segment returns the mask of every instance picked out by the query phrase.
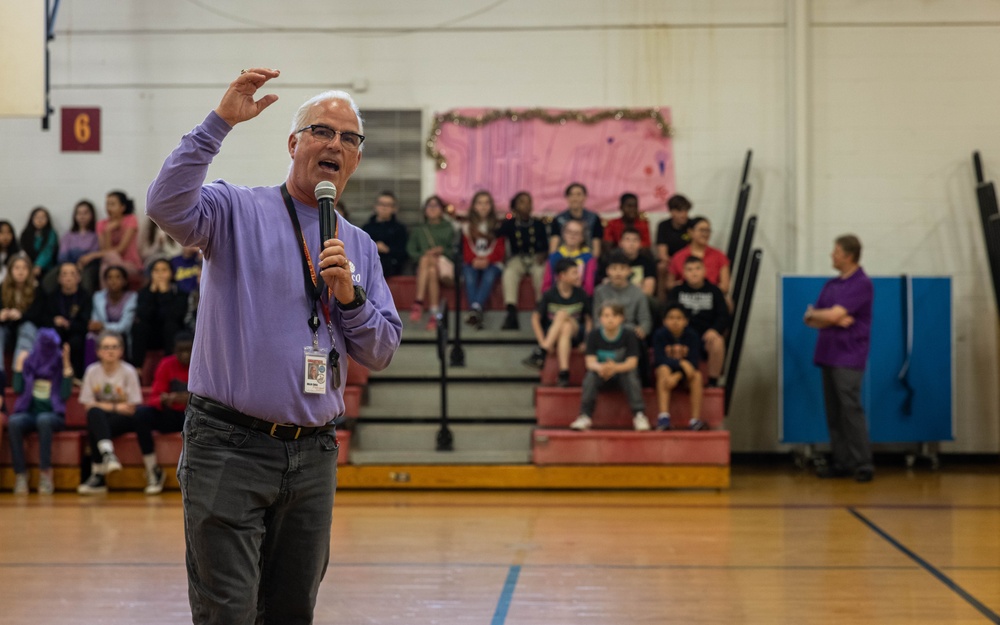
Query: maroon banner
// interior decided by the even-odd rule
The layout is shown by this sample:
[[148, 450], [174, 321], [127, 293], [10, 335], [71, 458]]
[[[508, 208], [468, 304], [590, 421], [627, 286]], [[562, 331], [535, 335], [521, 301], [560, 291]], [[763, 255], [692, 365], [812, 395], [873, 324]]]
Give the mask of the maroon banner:
[[61, 151], [66, 152], [100, 152], [100, 136], [101, 108], [69, 108], [63, 107], [61, 111]]

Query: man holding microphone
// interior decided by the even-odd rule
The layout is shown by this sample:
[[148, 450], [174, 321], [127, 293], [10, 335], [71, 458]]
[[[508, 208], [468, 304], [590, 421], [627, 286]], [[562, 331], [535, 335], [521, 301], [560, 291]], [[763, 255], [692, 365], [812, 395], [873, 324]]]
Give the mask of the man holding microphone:
[[[343, 389], [348, 355], [371, 370], [385, 369], [399, 345], [402, 326], [382, 273], [375, 245], [364, 232], [342, 219], [336, 219], [332, 238], [322, 241], [316, 186], [328, 182], [341, 194], [361, 160], [364, 139], [361, 115], [347, 92], [325, 92], [305, 102], [296, 113], [287, 142], [291, 165], [284, 185], [245, 187], [218, 180], [204, 185], [208, 168], [228, 133], [238, 124], [252, 119], [278, 99], [273, 93], [256, 98], [257, 91], [280, 72], [256, 67], [242, 71], [207, 118], [180, 141], [147, 192], [147, 215], [181, 245], [200, 247], [204, 255], [201, 295], [191, 366], [183, 451], [178, 470], [184, 504], [189, 595], [194, 623], [311, 623], [319, 585], [328, 564], [338, 450], [333, 422], [344, 413]], [[310, 369], [324, 375], [309, 377]]]

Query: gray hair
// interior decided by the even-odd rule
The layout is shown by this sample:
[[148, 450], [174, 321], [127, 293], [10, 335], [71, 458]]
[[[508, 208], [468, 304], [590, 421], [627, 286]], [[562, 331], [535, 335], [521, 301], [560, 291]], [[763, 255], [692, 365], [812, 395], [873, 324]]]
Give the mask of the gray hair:
[[[304, 126], [310, 109], [315, 105], [326, 101], [335, 100], [339, 100], [348, 104], [357, 117], [358, 125], [358, 133], [363, 134], [364, 132], [363, 119], [359, 109], [350, 94], [345, 91], [339, 90], [331, 90], [319, 94], [311, 98], [303, 103], [296, 112], [293, 118], [290, 134], [293, 134]], [[363, 149], [363, 143], [361, 147]]]

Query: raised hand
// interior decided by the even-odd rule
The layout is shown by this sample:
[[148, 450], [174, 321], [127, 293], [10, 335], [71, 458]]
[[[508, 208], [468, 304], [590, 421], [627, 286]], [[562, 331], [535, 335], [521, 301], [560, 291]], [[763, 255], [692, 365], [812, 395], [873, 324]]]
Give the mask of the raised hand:
[[254, 97], [257, 91], [269, 80], [276, 77], [281, 73], [277, 70], [262, 68], [254, 68], [241, 71], [240, 75], [231, 83], [215, 111], [227, 123], [232, 126], [255, 117], [266, 108], [278, 100], [278, 96], [274, 94], [268, 94], [255, 101]]

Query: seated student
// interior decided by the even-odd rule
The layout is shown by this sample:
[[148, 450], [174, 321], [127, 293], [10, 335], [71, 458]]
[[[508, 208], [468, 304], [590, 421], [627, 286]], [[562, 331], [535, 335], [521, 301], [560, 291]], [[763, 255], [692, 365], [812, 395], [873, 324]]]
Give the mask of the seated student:
[[135, 430], [135, 409], [143, 401], [138, 373], [133, 366], [124, 361], [124, 340], [120, 334], [110, 331], [103, 331], [98, 338], [98, 361], [90, 365], [85, 372], [78, 401], [86, 408], [88, 434], [92, 458], [91, 475], [86, 481], [78, 486], [77, 492], [81, 494], [97, 494], [107, 492], [106, 476], [123, 468], [114, 451], [112, 440], [115, 436]]
[[26, 225], [21, 235], [20, 248], [31, 260], [32, 277], [39, 280], [56, 265], [59, 242], [58, 236], [53, 227], [50, 214], [46, 208], [39, 206], [33, 209]]
[[[641, 240], [639, 232], [631, 228], [626, 228], [621, 235], [618, 248], [628, 261], [631, 272], [630, 280], [635, 286], [639, 287], [648, 298], [654, 298], [657, 282], [657, 271], [655, 263], [641, 245]], [[605, 282], [607, 278], [607, 263], [603, 263], [599, 271], [598, 283]]]
[[652, 330], [652, 318], [648, 300], [645, 293], [631, 281], [633, 274], [632, 268], [623, 251], [617, 250], [609, 256], [607, 269], [608, 281], [594, 289], [594, 306], [595, 316], [605, 302], [615, 301], [623, 306], [625, 317], [625, 323], [629, 325], [640, 341], [644, 341], [650, 334]]
[[535, 302], [541, 298], [548, 244], [545, 224], [532, 216], [532, 196], [526, 192], [519, 192], [511, 201], [512, 215], [500, 225], [499, 234], [508, 242], [507, 260], [502, 276], [503, 295], [507, 313], [502, 329], [507, 330], [519, 330], [518, 311], [517, 306], [519, 295], [520, 282], [524, 276], [530, 275], [535, 291]]
[[135, 212], [134, 201], [122, 191], [117, 190], [107, 193], [105, 206], [108, 217], [97, 224], [97, 233], [99, 238], [101, 259], [100, 271], [102, 279], [108, 267], [116, 266], [126, 270], [126, 281], [131, 277], [139, 277], [142, 271], [142, 262], [138, 248], [138, 222]]
[[505, 249], [504, 239], [498, 235], [498, 221], [492, 196], [487, 191], [479, 191], [473, 196], [467, 220], [462, 229], [463, 269], [467, 298], [471, 311], [465, 322], [479, 329], [483, 329], [483, 310], [492, 291], [493, 285], [502, 272]]
[[76, 263], [64, 262], [58, 268], [58, 290], [44, 297], [37, 315], [36, 325], [55, 329], [63, 343], [69, 346], [74, 378], [81, 379], [85, 368], [84, 364], [86, 336], [92, 313], [92, 296], [81, 285], [81, 273]]
[[691, 256], [684, 261], [684, 282], [670, 290], [669, 301], [679, 303], [686, 311], [690, 321], [691, 329], [701, 338], [707, 358], [708, 374], [708, 386], [713, 387], [718, 385], [718, 379], [721, 374], [725, 356], [725, 340], [723, 336], [729, 327], [730, 317], [727, 303], [721, 290], [716, 286], [706, 281], [704, 263], [699, 257]]
[[452, 258], [456, 231], [452, 222], [444, 216], [444, 202], [436, 195], [428, 198], [423, 205], [424, 223], [414, 228], [406, 245], [407, 252], [416, 265], [417, 282], [414, 302], [411, 308], [410, 320], [419, 322], [424, 312], [426, 295], [431, 313], [426, 329], [435, 330], [437, 326], [437, 314], [440, 303], [440, 291], [442, 285], [449, 286], [454, 282], [454, 262]]
[[40, 471], [38, 493], [43, 494], [53, 494], [54, 490], [51, 460], [53, 433], [65, 428], [65, 402], [71, 394], [73, 372], [69, 360], [69, 345], [60, 348], [60, 337], [52, 328], [42, 328], [37, 334], [31, 354], [22, 351], [14, 365], [13, 389], [18, 396], [8, 423], [12, 462], [15, 475], [14, 494], [28, 494], [28, 477], [24, 446], [24, 435], [36, 430], [39, 438], [39, 467]]
[[189, 368], [193, 337], [190, 333], [180, 332], [174, 338], [174, 354], [161, 360], [156, 370], [151, 390], [152, 397], [149, 403], [137, 407], [134, 416], [134, 425], [146, 472], [147, 484], [144, 491], [148, 496], [162, 493], [165, 476], [157, 461], [152, 433], [154, 430], [162, 433], [179, 432], [183, 430], [185, 411], [189, 396], [188, 390]]
[[698, 217], [691, 221], [690, 233], [691, 241], [689, 245], [671, 256], [668, 280], [668, 289], [672, 288], [684, 280], [684, 263], [689, 256], [694, 256], [700, 258], [704, 261], [705, 277], [709, 282], [719, 287], [723, 294], [728, 294], [730, 283], [730, 272], [729, 261], [724, 252], [708, 244], [712, 231], [710, 222], [705, 217]]
[[164, 232], [153, 220], [147, 220], [144, 232], [139, 243], [139, 253], [145, 268], [149, 269], [154, 261], [162, 259], [169, 260], [181, 254], [183, 247], [171, 237]]
[[670, 430], [671, 424], [669, 410], [671, 391], [686, 379], [690, 393], [691, 418], [688, 425], [691, 430], [708, 430], [708, 425], [700, 419], [703, 393], [702, 379], [698, 366], [702, 346], [700, 338], [688, 327], [687, 313], [681, 305], [675, 302], [668, 305], [663, 321], [663, 327], [657, 329], [653, 336], [653, 346], [657, 397], [659, 410], [656, 429], [661, 431]]
[[557, 281], [555, 286], [543, 294], [532, 316], [532, 327], [538, 345], [524, 363], [528, 366], [539, 369], [543, 366], [547, 352], [555, 348], [559, 365], [558, 386], [564, 387], [569, 385], [569, 365], [571, 350], [581, 345], [589, 328], [589, 298], [579, 285], [580, 273], [576, 262], [570, 259], [561, 259], [556, 266]]
[[395, 194], [389, 191], [383, 191], [376, 199], [373, 213], [369, 220], [364, 224], [363, 229], [376, 244], [384, 276], [388, 278], [402, 273], [407, 256], [407, 231], [404, 225], [398, 221], [396, 216], [398, 203]]
[[548, 290], [553, 286], [554, 270], [559, 260], [566, 258], [576, 261], [580, 268], [581, 278], [581, 285], [587, 295], [593, 295], [597, 265], [597, 260], [589, 248], [583, 245], [584, 237], [584, 226], [582, 222], [575, 220], [567, 220], [563, 225], [561, 231], [562, 243], [555, 252], [550, 254], [546, 265], [542, 283], [543, 292]]
[[[551, 222], [549, 252], [551, 254], [557, 251], [560, 244], [565, 243], [562, 231], [563, 226], [570, 220], [579, 221], [583, 227], [583, 237], [581, 241], [581, 245], [588, 247], [596, 259], [601, 255], [601, 244], [603, 236], [603, 225], [599, 215], [585, 208], [587, 196], [587, 188], [582, 184], [574, 181], [564, 190], [568, 208], [555, 216]], [[547, 291], [547, 286], [542, 288]]]
[[[95, 206], [88, 200], [80, 200], [75, 206], [73, 216], [73, 225], [70, 231], [65, 233], [60, 240], [58, 259], [58, 265], [69, 262], [77, 265], [87, 289], [91, 291], [97, 287], [100, 262], [99, 240], [95, 229], [97, 221]], [[45, 276], [43, 285], [47, 293], [55, 292], [58, 279], [59, 265]]]
[[173, 281], [179, 291], [184, 294], [189, 294], [198, 289], [202, 263], [201, 250], [196, 247], [182, 247], [180, 254], [170, 259], [170, 263], [173, 273]]
[[173, 272], [169, 261], [161, 258], [153, 261], [149, 270], [150, 282], [138, 292], [137, 299], [136, 312], [131, 331], [131, 363], [142, 369], [148, 351], [160, 350], [167, 354], [172, 353], [174, 336], [183, 326], [187, 305], [187, 297], [177, 289], [173, 282]]
[[137, 306], [137, 293], [127, 290], [127, 273], [125, 267], [111, 266], [105, 269], [102, 278], [106, 289], [94, 293], [92, 300], [92, 312], [88, 330], [92, 334], [96, 334], [106, 330], [114, 332], [123, 337], [130, 336]]
[[13, 225], [8, 220], [0, 220], [0, 284], [6, 278], [7, 272], [7, 266], [11, 258], [20, 251], [19, 243]]
[[668, 289], [666, 288], [669, 273], [670, 257], [689, 245], [691, 239], [689, 214], [693, 204], [683, 195], [675, 194], [668, 199], [667, 206], [669, 210], [670, 218], [662, 221], [658, 224], [656, 243], [656, 251], [658, 263], [658, 284], [660, 291], [658, 295], [662, 298]]
[[25, 252], [18, 252], [8, 261], [7, 274], [0, 286], [0, 371], [4, 371], [4, 356], [9, 345], [14, 345], [14, 360], [18, 352], [30, 351], [34, 341], [36, 326], [29, 318], [29, 312], [37, 307], [36, 300], [42, 297], [41, 289], [37, 287], [31, 260]]
[[638, 364], [643, 351], [634, 333], [624, 328], [625, 315], [623, 307], [618, 302], [606, 302], [599, 310], [599, 326], [587, 335], [585, 363], [587, 371], [582, 384], [581, 414], [570, 424], [571, 429], [581, 431], [590, 429], [592, 425], [591, 415], [595, 407], [598, 392], [606, 387], [617, 386], [624, 391], [633, 414], [633, 426], [636, 431], [650, 431], [650, 424], [644, 412], [645, 405], [638, 370]]
[[620, 196], [620, 208], [622, 216], [609, 221], [604, 228], [603, 241], [606, 254], [619, 247], [623, 232], [630, 229], [640, 234], [640, 248], [651, 248], [649, 224], [645, 217], [640, 214], [638, 197], [632, 193], [626, 193]]

